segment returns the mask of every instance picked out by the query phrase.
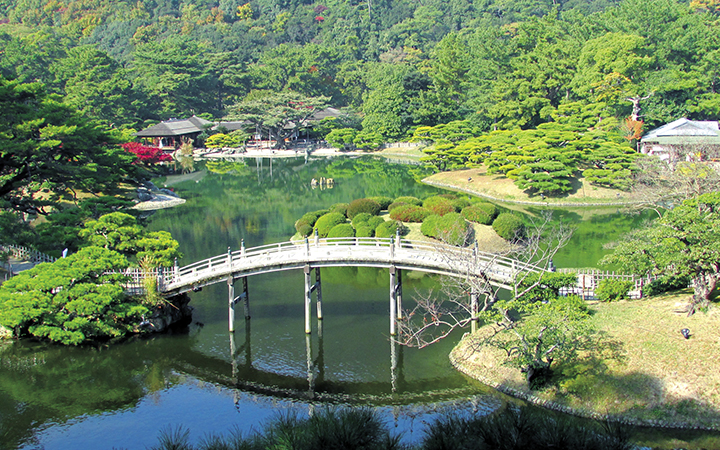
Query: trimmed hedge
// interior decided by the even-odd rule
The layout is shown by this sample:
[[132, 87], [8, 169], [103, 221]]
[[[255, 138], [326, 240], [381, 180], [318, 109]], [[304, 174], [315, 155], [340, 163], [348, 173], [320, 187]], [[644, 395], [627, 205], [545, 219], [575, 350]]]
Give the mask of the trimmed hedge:
[[329, 232], [327, 236], [328, 238], [355, 237], [355, 230], [351, 224], [347, 223], [343, 223], [334, 226]]
[[310, 226], [312, 230], [312, 228], [315, 224], [318, 218], [323, 215], [329, 212], [328, 210], [317, 210], [319, 211], [309, 212], [304, 214], [301, 218], [296, 221], [295, 226], [297, 232], [302, 234], [301, 228], [305, 229], [304, 225]]
[[407, 204], [402, 206], [395, 208], [390, 212], [390, 218], [394, 220], [398, 220], [402, 222], [422, 222], [431, 212], [425, 208], [413, 205]]
[[433, 213], [442, 216], [451, 212], [456, 212], [451, 199], [440, 195], [437, 195], [426, 198], [423, 203], [423, 207], [427, 209]]
[[443, 216], [438, 216], [437, 222], [434, 225], [434, 237], [452, 245], [462, 246], [466, 244], [467, 242], [470, 231], [469, 223], [458, 213], [449, 213]]
[[381, 196], [373, 196], [375, 197], [370, 197], [368, 198], [374, 201], [375, 201], [381, 206], [381, 210], [387, 210], [389, 205], [393, 203], [393, 199], [389, 197]]
[[371, 214], [367, 213], [360, 213], [356, 215], [355, 215], [352, 220], [352, 225], [357, 228], [360, 224], [368, 222], [372, 216]]
[[595, 292], [599, 300], [605, 302], [609, 302], [629, 298], [629, 290], [633, 287], [634, 283], [628, 280], [612, 279], [606, 279], [599, 282]]
[[349, 204], [345, 203], [339, 203], [332, 205], [330, 208], [330, 212], [337, 212], [347, 216], [347, 210], [349, 206]]
[[493, 220], [497, 217], [498, 213], [497, 207], [494, 204], [486, 202], [479, 202], [472, 205], [486, 212], [491, 218], [491, 220]]
[[486, 211], [473, 205], [463, 208], [461, 213], [464, 218], [472, 222], [479, 223], [485, 225], [490, 225], [494, 219]]
[[402, 197], [397, 197], [394, 201], [394, 203], [400, 202], [408, 204], [413, 204], [417, 206], [422, 206], [423, 202], [419, 199], [415, 197], [409, 196], [400, 196]]
[[455, 207], [455, 211], [457, 212], [461, 212], [463, 208], [464, 208], [471, 205], [471, 202], [466, 198], [459, 198], [451, 200], [451, 204]]
[[396, 230], [400, 229], [402, 234], [403, 229], [401, 222], [392, 220], [390, 221], [386, 221], [378, 226], [375, 231], [375, 236], [379, 238], [387, 238], [395, 236]]
[[347, 210], [347, 217], [352, 219], [358, 214], [364, 212], [374, 216], [378, 215], [381, 209], [380, 204], [377, 202], [368, 198], [363, 198], [351, 201]]
[[502, 213], [493, 221], [492, 226], [498, 235], [504, 239], [510, 240], [524, 237], [524, 225], [522, 219], [515, 215], [510, 213]]
[[345, 223], [346, 219], [344, 215], [336, 212], [330, 212], [318, 218], [315, 224], [315, 228], [318, 232], [319, 237], [323, 238], [328, 236], [328, 234], [333, 227], [339, 224]]
[[385, 222], [384, 217], [374, 216], [368, 220], [367, 225], [371, 227], [374, 231], [378, 226]]
[[394, 209], [399, 207], [402, 206], [410, 204], [415, 206], [419, 206], [420, 205], [415, 205], [412, 203], [408, 203], [400, 201], [395, 201], [388, 206], [388, 212], [390, 212]]
[[421, 233], [425, 236], [433, 238], [437, 236], [439, 224], [442, 217], [438, 215], [434, 214], [430, 215], [424, 219], [421, 225]]
[[374, 237], [375, 235], [375, 230], [366, 223], [363, 223], [355, 229], [355, 236], [358, 237]]
[[303, 237], [307, 237], [313, 234], [313, 227], [305, 223], [298, 227], [296, 225], [296, 229], [298, 233], [299, 234]]

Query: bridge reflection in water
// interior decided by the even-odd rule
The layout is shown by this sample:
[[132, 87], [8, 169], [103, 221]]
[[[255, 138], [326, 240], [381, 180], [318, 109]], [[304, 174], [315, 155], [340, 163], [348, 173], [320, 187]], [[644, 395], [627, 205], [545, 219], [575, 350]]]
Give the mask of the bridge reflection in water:
[[[306, 359], [307, 399], [312, 400], [316, 398], [316, 386], [326, 384], [323, 337], [323, 320], [318, 319], [318, 338], [317, 355], [314, 356], [311, 333], [305, 335]], [[238, 380], [244, 375], [256, 372], [253, 366], [251, 339], [251, 321], [248, 317], [245, 321], [244, 341], [238, 348], [235, 332], [229, 332], [230, 356], [233, 380]], [[398, 392], [405, 383], [403, 367], [403, 347], [394, 340], [390, 339], [390, 386], [392, 394]]]

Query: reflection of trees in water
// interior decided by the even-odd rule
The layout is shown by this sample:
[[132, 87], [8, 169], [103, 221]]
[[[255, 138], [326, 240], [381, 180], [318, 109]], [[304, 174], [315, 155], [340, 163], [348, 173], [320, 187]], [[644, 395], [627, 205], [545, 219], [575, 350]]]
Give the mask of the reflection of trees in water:
[[[61, 346], [28, 342], [17, 342], [0, 350], [1, 363], [0, 368], [0, 441], [12, 448], [32, 438], [33, 431], [41, 424], [52, 422], [63, 422], [79, 416], [96, 414], [133, 407], [149, 392], [158, 392], [178, 383], [178, 376], [172, 369], [172, 364], [164, 345], [156, 345], [154, 339], [93, 348]], [[173, 346], [189, 340], [173, 339]]]

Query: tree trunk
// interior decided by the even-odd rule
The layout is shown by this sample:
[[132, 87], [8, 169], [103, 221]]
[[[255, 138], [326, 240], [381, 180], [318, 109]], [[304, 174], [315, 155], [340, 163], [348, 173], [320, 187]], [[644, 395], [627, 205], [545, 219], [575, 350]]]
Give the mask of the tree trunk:
[[692, 281], [694, 291], [691, 303], [688, 309], [688, 315], [692, 315], [700, 308], [705, 308], [709, 305], [710, 299], [709, 299], [712, 292], [715, 288], [717, 284], [718, 274], [712, 273], [710, 274], [706, 273], [704, 274], [700, 274], [694, 277]]

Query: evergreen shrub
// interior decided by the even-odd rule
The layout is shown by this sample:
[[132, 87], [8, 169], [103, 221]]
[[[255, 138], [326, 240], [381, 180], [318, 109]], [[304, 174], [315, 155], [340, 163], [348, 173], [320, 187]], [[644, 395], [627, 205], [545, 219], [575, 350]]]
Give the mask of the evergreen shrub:
[[313, 227], [319, 217], [329, 212], [329, 210], [317, 210], [319, 211], [309, 212], [304, 214], [295, 224], [296, 231], [302, 234], [300, 228], [304, 225], [308, 225], [311, 227]]
[[374, 237], [375, 235], [375, 230], [366, 223], [361, 223], [355, 230], [355, 236], [358, 237]]
[[437, 195], [426, 198], [423, 203], [423, 207], [429, 210], [434, 214], [441, 215], [441, 216], [451, 212], [456, 212], [455, 208], [452, 203], [452, 200], [444, 196], [440, 195]]
[[355, 215], [352, 220], [352, 225], [357, 228], [360, 224], [365, 223], [369, 221], [371, 217], [375, 217], [367, 213], [360, 213], [356, 215]]
[[667, 276], [665, 277], [659, 278], [643, 286], [642, 291], [643, 296], [652, 296], [661, 294], [667, 292], [687, 288], [690, 284], [690, 278], [686, 276], [672, 277], [674, 276]]
[[424, 236], [431, 237], [436, 237], [437, 235], [439, 223], [441, 219], [441, 216], [433, 214], [426, 217], [423, 221], [421, 225], [421, 232]]
[[504, 239], [509, 240], [524, 237], [524, 225], [522, 219], [515, 215], [510, 213], [502, 213], [493, 221], [492, 226], [498, 235]]
[[424, 218], [431, 214], [429, 210], [422, 207], [407, 204], [393, 209], [390, 213], [390, 218], [394, 220], [398, 220], [402, 222], [422, 222]]
[[355, 230], [351, 224], [347, 223], [343, 223], [334, 226], [328, 233], [327, 237], [330, 238], [355, 237]]
[[378, 226], [385, 222], [384, 218], [379, 216], [373, 216], [367, 221], [367, 225], [373, 229], [373, 230], [377, 229]]
[[349, 206], [349, 204], [345, 203], [339, 203], [332, 205], [330, 208], [330, 212], [337, 212], [347, 216], [347, 210]]
[[486, 202], [477, 202], [479, 203], [475, 203], [471, 206], [474, 206], [486, 212], [491, 218], [491, 220], [493, 220], [497, 217], [498, 213], [497, 207], [494, 204]]
[[419, 199], [415, 197], [411, 196], [400, 196], [402, 197], [397, 197], [394, 201], [394, 203], [401, 202], [401, 203], [412, 204], [418, 206], [422, 206], [423, 202]]
[[599, 282], [595, 292], [598, 299], [604, 302], [610, 302], [629, 298], [628, 294], [634, 283], [630, 280], [610, 279], [606, 279]]
[[375, 231], [375, 236], [379, 238], [387, 238], [395, 236], [397, 229], [401, 229], [401, 235], [404, 228], [402, 228], [402, 223], [391, 219], [391, 221], [386, 221], [378, 226]]
[[372, 197], [368, 197], [372, 200], [377, 202], [381, 206], [381, 210], [387, 210], [389, 205], [393, 203], [393, 199], [389, 197], [383, 196], [376, 196]]
[[461, 212], [464, 207], [470, 206], [471, 202], [466, 198], [456, 198], [458, 199], [453, 199], [452, 198], [451, 203], [454, 207], [456, 212]]
[[489, 225], [492, 223], [493, 219], [486, 211], [474, 205], [463, 207], [461, 214], [463, 217], [469, 221], [485, 225]]
[[[395, 201], [388, 206], [388, 212], [390, 212], [394, 209], [398, 207], [410, 204], [412, 203], [408, 203], [399, 201]], [[414, 205], [417, 206], [419, 205]]]
[[465, 245], [468, 240], [470, 229], [469, 223], [458, 213], [449, 213], [440, 217], [437, 224], [436, 235], [435, 237], [449, 244], [454, 245], [461, 246]]
[[374, 216], [378, 215], [381, 209], [380, 204], [377, 202], [368, 198], [363, 198], [351, 201], [347, 210], [347, 217], [352, 219], [358, 214], [364, 212]]
[[296, 226], [296, 229], [299, 235], [303, 236], [301, 237], [306, 237], [310, 236], [313, 232], [313, 227], [305, 223], [300, 226], [300, 227]]
[[323, 238], [327, 237], [330, 230], [336, 225], [340, 224], [345, 223], [346, 219], [344, 215], [336, 212], [330, 212], [318, 218], [315, 224], [315, 228], [318, 232], [319, 237]]

